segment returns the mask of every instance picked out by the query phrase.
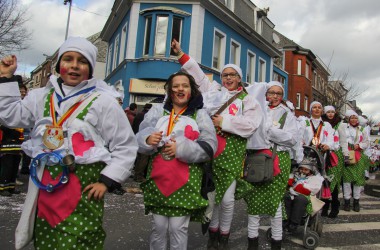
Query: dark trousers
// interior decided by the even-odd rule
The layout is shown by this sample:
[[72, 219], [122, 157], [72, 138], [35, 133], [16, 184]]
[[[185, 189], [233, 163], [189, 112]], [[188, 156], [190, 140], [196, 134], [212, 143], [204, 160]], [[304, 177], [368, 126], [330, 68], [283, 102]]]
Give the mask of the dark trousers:
[[25, 174], [29, 173], [29, 166], [31, 162], [31, 158], [23, 152], [22, 153], [22, 158], [21, 169], [21, 173]]
[[293, 200], [290, 194], [286, 192], [284, 199], [287, 216], [290, 223], [298, 225], [301, 223], [302, 219], [306, 212], [306, 208], [308, 204], [308, 200], [305, 196], [300, 194], [301, 195], [294, 196]]
[[15, 188], [15, 184], [19, 167], [21, 156], [20, 154], [5, 154], [0, 157], [0, 190], [13, 189]]
[[146, 177], [146, 172], [150, 156], [145, 154], [137, 153], [137, 156], [135, 162], [134, 172], [134, 176], [135, 180], [137, 178]]

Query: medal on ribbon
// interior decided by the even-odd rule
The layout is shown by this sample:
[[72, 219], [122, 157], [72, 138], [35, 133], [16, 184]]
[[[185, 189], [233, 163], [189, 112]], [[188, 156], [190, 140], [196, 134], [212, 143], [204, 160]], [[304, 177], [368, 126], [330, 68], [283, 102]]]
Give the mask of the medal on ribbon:
[[51, 150], [55, 150], [59, 148], [63, 145], [64, 141], [64, 137], [62, 125], [79, 106], [82, 102], [83, 100], [77, 102], [69, 108], [69, 110], [63, 114], [61, 118], [57, 121], [55, 108], [54, 105], [54, 93], [52, 93], [50, 97], [50, 112], [52, 119], [53, 124], [51, 125], [46, 125], [46, 129], [43, 135], [42, 139], [45, 146], [47, 148]]
[[[186, 111], [187, 107], [187, 106], [180, 110], [176, 116], [174, 116], [174, 107], [172, 110], [169, 117], [169, 121], [167, 131], [166, 136], [169, 136], [172, 132], [175, 125], [180, 116]], [[166, 154], [162, 152], [164, 150], [165, 146], [163, 146], [161, 152], [161, 154], [163, 159], [168, 161], [173, 159], [175, 157], [171, 157], [171, 156]]]
[[322, 132], [323, 123], [321, 120], [317, 128], [315, 129], [313, 122], [309, 122], [311, 123], [311, 126], [313, 130], [313, 135], [314, 133], [311, 143], [313, 146], [317, 146], [321, 143], [320, 138], [321, 130]]

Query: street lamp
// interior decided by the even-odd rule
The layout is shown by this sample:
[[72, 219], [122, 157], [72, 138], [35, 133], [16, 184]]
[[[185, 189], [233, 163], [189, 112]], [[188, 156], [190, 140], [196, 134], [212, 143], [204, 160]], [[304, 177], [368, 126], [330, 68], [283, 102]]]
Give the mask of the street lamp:
[[67, 23], [66, 29], [65, 40], [67, 40], [68, 33], [69, 27], [70, 17], [72, 2], [72, 0], [64, 0], [64, 5], [68, 5], [66, 4], [69, 3], [69, 9]]

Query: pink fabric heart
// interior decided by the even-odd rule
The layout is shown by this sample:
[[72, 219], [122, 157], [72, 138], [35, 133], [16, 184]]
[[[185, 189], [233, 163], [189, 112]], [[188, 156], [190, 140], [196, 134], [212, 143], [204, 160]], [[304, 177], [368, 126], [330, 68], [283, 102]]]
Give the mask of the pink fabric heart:
[[187, 125], [185, 128], [184, 133], [185, 137], [193, 141], [197, 139], [199, 136], [199, 132], [194, 130], [193, 129], [190, 125]]
[[217, 135], [217, 139], [218, 145], [216, 153], [214, 154], [214, 158], [218, 157], [221, 153], [223, 153], [224, 150], [226, 146], [226, 138], [223, 137], [219, 135]]
[[324, 134], [327, 138], [328, 134], [328, 133], [325, 129]]
[[234, 115], [235, 116], [238, 110], [238, 106], [237, 108], [236, 103], [235, 105], [234, 103], [230, 105], [229, 108], [229, 114]]
[[91, 140], [84, 141], [84, 137], [81, 133], [77, 132], [72, 136], [72, 144], [74, 155], [79, 156], [83, 156], [83, 153], [88, 150], [92, 147], [94, 146], [94, 142]]
[[161, 154], [159, 154], [153, 159], [152, 166], [151, 179], [155, 182], [158, 188], [162, 194], [166, 197], [168, 197], [182, 187], [188, 182], [190, 173], [189, 172], [189, 166], [185, 163], [175, 158], [173, 160], [167, 161], [163, 159]]
[[[279, 159], [278, 155], [276, 155], [273, 162], [273, 176], [278, 176], [276, 175], [280, 174], [281, 170], [279, 166]], [[264, 153], [271, 156], [272, 158], [272, 154], [273, 154], [271, 150], [267, 149], [262, 149], [264, 150], [259, 150], [258, 153]]]
[[363, 138], [363, 136], [361, 134], [359, 138], [359, 143], [362, 142]]
[[[77, 176], [73, 173], [69, 173], [69, 179], [68, 183], [64, 184], [56, 189], [50, 193], [44, 190], [40, 190], [37, 203], [38, 211], [37, 216], [42, 219], [45, 219], [49, 223], [51, 227], [55, 227], [61, 222], [71, 215], [76, 208], [80, 200], [81, 196], [81, 186], [80, 181]], [[54, 185], [58, 183], [60, 175], [53, 179], [48, 170], [45, 168], [41, 182], [45, 185], [50, 183]]]
[[338, 142], [339, 141], [339, 137], [338, 136], [334, 136], [334, 142]]
[[335, 152], [331, 152], [330, 155], [330, 162], [332, 167], [334, 167], [338, 165], [338, 157]]
[[361, 157], [361, 152], [357, 150], [355, 150], [355, 156], [356, 162], [360, 162], [359, 161]]

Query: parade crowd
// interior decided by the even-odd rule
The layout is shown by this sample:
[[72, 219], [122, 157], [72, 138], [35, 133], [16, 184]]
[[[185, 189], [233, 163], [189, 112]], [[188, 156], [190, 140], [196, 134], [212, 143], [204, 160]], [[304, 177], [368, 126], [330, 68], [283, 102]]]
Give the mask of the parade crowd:
[[339, 193], [343, 193], [343, 210], [360, 212], [360, 197], [369, 172], [378, 169], [380, 151], [377, 145], [372, 145], [370, 139], [370, 127], [367, 120], [352, 110], [340, 115], [333, 106], [314, 101], [310, 104], [309, 117], [295, 117], [293, 103], [284, 100], [284, 87], [279, 81], [261, 82], [248, 85], [243, 82], [242, 68], [234, 64], [223, 65], [219, 83], [209, 79], [194, 59], [182, 51], [179, 42], [173, 40], [171, 46], [182, 68], [168, 77], [165, 86], [166, 95], [163, 103], [146, 104], [143, 111], [137, 114], [137, 105], [131, 105], [125, 112], [121, 107], [123, 96], [103, 81], [93, 78], [97, 52], [96, 47], [84, 38], [71, 37], [60, 46], [56, 70], [60, 77], [53, 75], [45, 87], [27, 92], [19, 76], [14, 75], [17, 68], [17, 58], [13, 55], [2, 58], [0, 65], [0, 122], [1, 126], [0, 169], [0, 195], [8, 197], [19, 193], [16, 184], [21, 159], [21, 173], [30, 175], [28, 191], [20, 220], [15, 233], [15, 249], [21, 249], [33, 241], [35, 249], [103, 249], [106, 234], [102, 226], [104, 206], [103, 198], [106, 192], [122, 193], [122, 186], [135, 168], [135, 180], [141, 183], [146, 214], [152, 214], [152, 229], [150, 237], [150, 249], [187, 249], [188, 227], [190, 221], [199, 222], [208, 234], [207, 249], [232, 249], [229, 244], [235, 201], [241, 199], [245, 200], [248, 220], [247, 249], [259, 249], [259, 229], [261, 216], [270, 216], [271, 235], [270, 239], [271, 249], [281, 249], [284, 234], [293, 234], [301, 224], [304, 216], [314, 214], [312, 201], [316, 198], [324, 202], [319, 215], [333, 219], [338, 216], [340, 207]]

